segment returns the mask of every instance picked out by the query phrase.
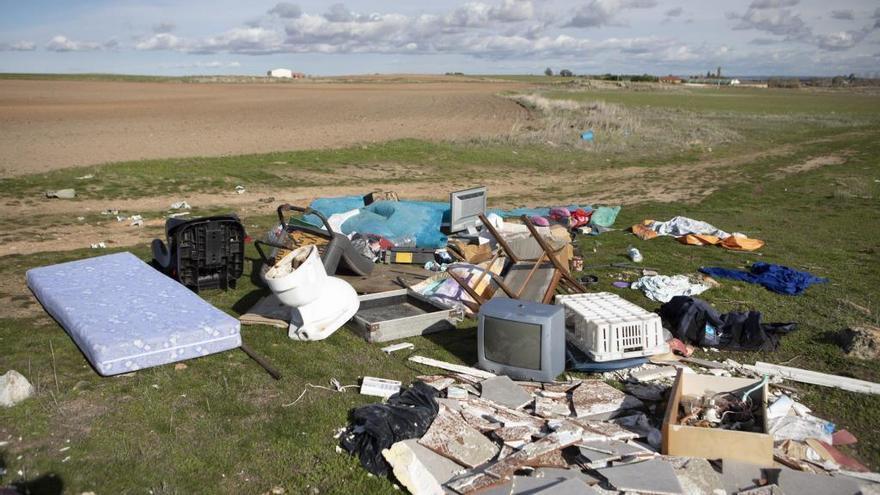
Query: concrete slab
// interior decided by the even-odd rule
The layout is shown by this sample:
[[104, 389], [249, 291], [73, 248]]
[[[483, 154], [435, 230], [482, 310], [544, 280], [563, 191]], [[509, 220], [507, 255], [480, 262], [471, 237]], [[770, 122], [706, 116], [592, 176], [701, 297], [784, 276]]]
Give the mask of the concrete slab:
[[646, 461], [596, 470], [615, 488], [622, 491], [661, 495], [683, 495], [683, 489], [672, 467], [668, 462], [658, 459], [654, 459]]
[[502, 375], [484, 380], [480, 382], [481, 392], [481, 398], [501, 405], [513, 409], [518, 409], [526, 405], [532, 401], [531, 395], [507, 376]]
[[498, 447], [478, 430], [472, 427], [464, 420], [460, 414], [445, 407], [441, 407], [440, 411], [429, 429], [419, 441], [419, 443], [435, 452], [466, 466], [473, 467], [485, 463], [498, 453]]

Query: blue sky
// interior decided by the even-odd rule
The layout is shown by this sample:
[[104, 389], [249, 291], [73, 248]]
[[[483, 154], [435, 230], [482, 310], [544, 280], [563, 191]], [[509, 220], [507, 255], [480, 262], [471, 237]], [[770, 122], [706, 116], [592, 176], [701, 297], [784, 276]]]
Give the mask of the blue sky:
[[315, 75], [378, 73], [437, 73], [455, 70], [468, 73], [541, 73], [545, 67], [567, 68], [579, 74], [604, 72], [697, 74], [719, 66], [729, 75], [821, 75], [850, 74], [880, 76], [880, 2], [872, 1], [772, 0], [731, 1], [601, 0], [503, 0], [408, 2], [349, 1], [344, 3], [210, 0], [175, 2], [166, 0], [0, 1], [0, 72], [95, 72], [172, 75], [191, 74], [262, 74], [271, 67], [285, 67]]

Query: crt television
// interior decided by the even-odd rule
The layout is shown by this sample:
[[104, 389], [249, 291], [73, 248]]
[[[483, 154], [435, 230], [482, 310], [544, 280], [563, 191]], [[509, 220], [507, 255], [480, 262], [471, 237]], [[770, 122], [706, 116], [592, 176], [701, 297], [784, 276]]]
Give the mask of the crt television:
[[505, 298], [493, 298], [481, 306], [478, 318], [478, 366], [485, 370], [509, 376], [516, 379], [546, 382], [554, 381], [565, 369], [565, 323], [563, 307]]
[[453, 233], [466, 230], [477, 225], [479, 215], [485, 213], [487, 206], [487, 187], [477, 187], [469, 189], [450, 193], [450, 219], [449, 232]]

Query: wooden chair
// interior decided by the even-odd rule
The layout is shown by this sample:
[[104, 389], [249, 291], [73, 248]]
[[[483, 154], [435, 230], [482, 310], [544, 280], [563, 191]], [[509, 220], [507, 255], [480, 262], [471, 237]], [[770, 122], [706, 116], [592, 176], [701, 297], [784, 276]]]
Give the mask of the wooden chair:
[[[501, 291], [497, 291], [490, 297], [508, 297], [514, 299], [523, 299], [547, 304], [551, 303], [559, 288], [568, 293], [583, 293], [587, 290], [569, 274], [567, 267], [560, 263], [553, 250], [538, 232], [527, 216], [523, 215], [522, 220], [543, 251], [540, 257], [534, 261], [520, 260], [501, 235], [491, 224], [484, 215], [479, 215], [483, 224], [495, 238], [500, 248], [493, 257], [491, 265], [503, 252], [511, 262], [503, 278], [485, 269], [474, 282], [473, 286], [477, 288], [487, 274]], [[450, 277], [457, 282], [476, 303], [467, 306], [476, 313], [487, 299], [484, 295], [477, 293], [470, 284], [455, 273], [453, 264], [447, 271]]]

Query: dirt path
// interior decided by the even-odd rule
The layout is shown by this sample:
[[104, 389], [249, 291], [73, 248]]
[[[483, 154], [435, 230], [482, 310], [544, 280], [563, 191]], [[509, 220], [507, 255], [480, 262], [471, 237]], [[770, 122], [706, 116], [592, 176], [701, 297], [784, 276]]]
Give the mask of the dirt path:
[[0, 80], [0, 177], [36, 173], [68, 167], [139, 159], [229, 155], [345, 146], [365, 142], [381, 142], [402, 138], [441, 140], [492, 136], [508, 132], [518, 120], [527, 117], [527, 112], [517, 104], [494, 94], [519, 88], [521, 84], [497, 82], [413, 82], [253, 84], [199, 84], [66, 81]]
[[[147, 222], [144, 227], [131, 227], [128, 222], [117, 222], [113, 216], [101, 221], [63, 227], [63, 231], [47, 231], [32, 235], [15, 235], [15, 229], [6, 232], [8, 240], [0, 244], [0, 256], [43, 251], [61, 251], [87, 247], [91, 244], [103, 241], [110, 246], [129, 246], [144, 243], [163, 235], [162, 229], [170, 204], [184, 199], [191, 205], [203, 208], [227, 208], [237, 213], [246, 221], [248, 217], [272, 214], [280, 203], [304, 205], [319, 197], [365, 194], [369, 190], [394, 190], [402, 198], [443, 200], [439, 192], [469, 187], [473, 183], [450, 181], [438, 182], [428, 177], [423, 181], [401, 183], [392, 178], [420, 173], [418, 166], [391, 165], [383, 168], [387, 183], [382, 177], [366, 186], [332, 186], [274, 189], [253, 188], [242, 194], [229, 193], [221, 194], [198, 193], [179, 197], [170, 196], [110, 201], [97, 200], [45, 201], [35, 205], [0, 205], [0, 215], [26, 217], [30, 215], [69, 215], [72, 207], [82, 215], [96, 214], [107, 209], [116, 209], [125, 214], [142, 214]], [[537, 171], [505, 175], [487, 172], [486, 179], [480, 182], [488, 187], [495, 207], [512, 207], [553, 203], [610, 204], [629, 204], [648, 201], [691, 202], [699, 201], [713, 192], [715, 184], [736, 181], [740, 174], [739, 167], [762, 157], [787, 155], [796, 150], [794, 146], [787, 145], [768, 150], [738, 155], [734, 157], [687, 164], [675, 164], [659, 167], [631, 167], [586, 171], [573, 176], [549, 176]], [[792, 163], [779, 169], [788, 174], [846, 161], [844, 155], [817, 155], [803, 162]], [[331, 184], [333, 177], [357, 172], [341, 169], [314, 179]], [[547, 194], [548, 199], [542, 202], [540, 192], [536, 192], [536, 185], [553, 192]], [[31, 226], [22, 226], [22, 231], [29, 230]]]

